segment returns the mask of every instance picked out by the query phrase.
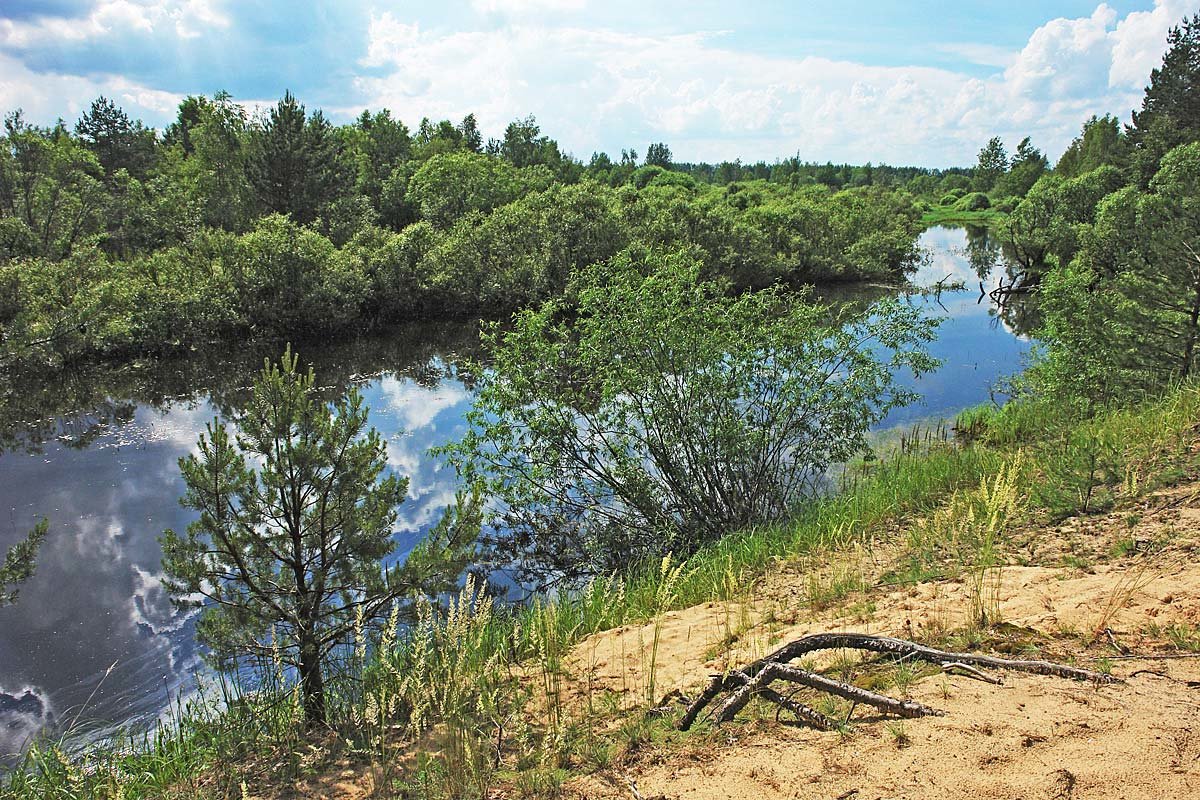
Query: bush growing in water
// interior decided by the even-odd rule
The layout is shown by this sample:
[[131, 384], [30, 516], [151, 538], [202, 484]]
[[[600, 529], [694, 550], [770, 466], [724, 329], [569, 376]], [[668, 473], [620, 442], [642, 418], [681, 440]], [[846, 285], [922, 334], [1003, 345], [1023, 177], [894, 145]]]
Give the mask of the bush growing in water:
[[936, 324], [896, 301], [877, 304], [863, 313], [843, 319], [800, 296], [774, 289], [733, 297], [716, 284], [699, 280], [704, 265], [687, 251], [633, 255], [627, 251], [578, 275], [578, 307], [552, 302], [518, 315], [510, 331], [494, 326], [486, 338], [495, 362], [481, 376], [465, 439], [443, 450], [468, 482], [482, 481], [500, 502], [506, 536], [495, 543], [529, 579], [568, 578], [608, 572], [669, 553], [685, 555], [735, 529], [785, 516], [817, 491], [827, 467], [862, 452], [866, 430], [894, 407], [913, 401], [915, 394], [894, 384], [897, 369], [923, 373], [937, 364], [924, 350]]

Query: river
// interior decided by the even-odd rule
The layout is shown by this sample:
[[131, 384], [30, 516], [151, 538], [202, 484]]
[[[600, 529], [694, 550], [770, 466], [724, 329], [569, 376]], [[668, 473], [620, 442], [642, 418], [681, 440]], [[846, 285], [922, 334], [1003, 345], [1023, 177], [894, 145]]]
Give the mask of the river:
[[[174, 610], [161, 583], [159, 536], [165, 528], [184, 529], [191, 518], [177, 502], [182, 490], [177, 460], [192, 450], [207, 421], [239, 407], [264, 356], [276, 353], [252, 348], [208, 353], [166, 364], [136, 364], [70, 376], [51, 386], [29, 387], [24, 408], [8, 410], [0, 424], [0, 553], [19, 538], [43, 515], [52, 523], [34, 578], [21, 588], [18, 604], [0, 609], [0, 755], [15, 752], [35, 731], [72, 728], [102, 731], [155, 718], [180, 691], [192, 686], [200, 663], [190, 617]], [[331, 396], [356, 384], [370, 406], [370, 420], [386, 439], [390, 468], [410, 477], [409, 496], [401, 508], [396, 530], [401, 552], [413, 545], [455, 493], [455, 474], [425, 455], [429, 448], [460, 436], [472, 390], [458, 375], [454, 364], [475, 349], [476, 327], [469, 324], [422, 325], [379, 337], [300, 351]], [[1004, 265], [998, 249], [980, 229], [937, 227], [923, 233], [921, 244], [929, 253], [913, 281], [919, 285], [959, 281], [967, 288], [907, 299], [945, 318], [931, 351], [945, 363], [915, 383], [924, 401], [892, 413], [881, 427], [910, 425], [918, 421], [951, 417], [959, 410], [988, 400], [998, 379], [1018, 371], [1031, 342], [1014, 328], [1020, 316], [979, 301], [979, 283], [995, 284]]]

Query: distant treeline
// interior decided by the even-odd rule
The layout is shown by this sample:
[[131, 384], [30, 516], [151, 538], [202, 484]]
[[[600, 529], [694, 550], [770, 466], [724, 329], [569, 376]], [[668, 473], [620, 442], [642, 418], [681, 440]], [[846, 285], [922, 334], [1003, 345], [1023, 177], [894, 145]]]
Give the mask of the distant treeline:
[[874, 179], [884, 168], [866, 168], [868, 180], [833, 181], [752, 179], [716, 185], [672, 164], [666, 144], [651, 146], [646, 164], [627, 150], [619, 163], [597, 154], [588, 166], [564, 154], [530, 116], [510, 123], [502, 138], [485, 141], [472, 114], [457, 123], [423, 120], [414, 131], [385, 111], [365, 112], [350, 124], [334, 125], [319, 111], [310, 112], [290, 94], [254, 117], [227, 94], [184, 99], [175, 121], [159, 132], [133, 119], [107, 98], [98, 98], [73, 126], [31, 126], [18, 111], [7, 115], [0, 147], [0, 360], [66, 360], [94, 355], [168, 351], [206, 341], [248, 336], [292, 338], [403, 320], [501, 314], [568, 291], [576, 270], [632, 248], [689, 248], [705, 266], [706, 275], [741, 291], [773, 284], [899, 277], [915, 263], [920, 211], [910, 194]]

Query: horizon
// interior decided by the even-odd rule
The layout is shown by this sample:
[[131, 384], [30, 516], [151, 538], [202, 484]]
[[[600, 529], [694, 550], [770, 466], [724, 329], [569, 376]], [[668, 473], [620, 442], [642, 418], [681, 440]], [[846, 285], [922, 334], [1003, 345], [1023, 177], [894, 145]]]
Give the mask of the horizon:
[[614, 156], [631, 147], [642, 157], [649, 142], [666, 142], [678, 162], [775, 161], [796, 157], [803, 161], [927, 167], [934, 169], [969, 166], [990, 136], [999, 135], [1011, 150], [1026, 135], [1054, 161], [1091, 115], [1112, 114], [1126, 122], [1166, 48], [1167, 31], [1197, 9], [1185, 0], [1100, 3], [1065, 1], [946, 10], [931, 2], [912, 3], [898, 13], [877, 0], [859, 0], [800, 13], [769, 1], [731, 12], [709, 3], [690, 8], [674, 0], [643, 9], [623, 2], [601, 8], [588, 0], [476, 0], [444, 8], [399, 8], [365, 2], [317, 3], [285, 11], [279, 2], [243, 7], [221, 0], [57, 0], [50, 4], [15, 0], [0, 12], [0, 108], [21, 109], [32, 123], [72, 122], [101, 94], [153, 128], [166, 127], [183, 97], [227, 91], [248, 110], [267, 108], [289, 89], [310, 110], [321, 109], [335, 123], [351, 122], [363, 109], [387, 108], [414, 131], [421, 118], [457, 120], [475, 113], [485, 137], [500, 137], [508, 122], [531, 114], [564, 151], [585, 162], [594, 151]]

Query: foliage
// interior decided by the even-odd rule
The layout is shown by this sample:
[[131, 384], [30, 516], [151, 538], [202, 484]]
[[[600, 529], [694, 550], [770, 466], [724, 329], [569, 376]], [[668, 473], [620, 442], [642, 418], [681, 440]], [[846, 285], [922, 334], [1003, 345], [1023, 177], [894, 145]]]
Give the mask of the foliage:
[[497, 542], [524, 574], [537, 579], [598, 574], [670, 552], [688, 554], [734, 529], [786, 516], [819, 491], [826, 468], [863, 450], [868, 427], [915, 396], [895, 383], [895, 372], [903, 367], [920, 374], [935, 365], [921, 347], [932, 338], [933, 324], [902, 304], [884, 303], [857, 317], [837, 319], [825, 308], [775, 289], [729, 298], [714, 284], [699, 282], [702, 264], [686, 252], [624, 254], [579, 274], [576, 308], [552, 302], [517, 316], [510, 331], [493, 327], [488, 340], [495, 363], [482, 374], [467, 436], [445, 451], [467, 481], [482, 480], [503, 503], [504, 538]]
[[110, 177], [123, 170], [138, 178], [144, 178], [153, 163], [157, 141], [153, 131], [132, 120], [110, 100], [102, 96], [94, 101], [75, 126], [75, 132], [81, 142], [95, 154], [105, 174]]
[[1044, 176], [1035, 183], [1006, 220], [1004, 229], [1013, 257], [1026, 271], [1027, 276], [1035, 279], [1053, 265], [1068, 265], [1078, 251], [1083, 233], [1094, 221], [1100, 201], [1123, 186], [1124, 178], [1117, 168], [1107, 165], [1078, 176], [1064, 179], [1056, 174]]
[[31, 577], [35, 571], [37, 554], [48, 530], [48, 522], [42, 519], [23, 540], [11, 546], [5, 554], [4, 560], [0, 564], [0, 607], [14, 603], [17, 599], [18, 585]]
[[575, 271], [631, 245], [698, 248], [707, 276], [728, 279], [739, 289], [827, 280], [896, 279], [916, 265], [917, 200], [900, 189], [899, 173], [884, 167], [845, 168], [846, 178], [806, 181], [799, 161], [747, 173], [751, 180], [716, 186], [672, 163], [665, 142], [654, 145], [645, 167], [629, 149], [618, 164], [598, 153], [589, 170], [563, 154], [532, 118], [518, 120], [486, 147], [473, 116], [457, 124], [423, 120], [414, 135], [387, 111], [365, 112], [349, 125], [332, 126], [319, 111], [310, 114], [290, 93], [255, 120], [225, 92], [211, 97], [186, 97], [160, 139], [103, 97], [81, 121], [77, 137], [67, 127], [33, 128], [17, 113], [9, 116], [0, 146], [0, 284], [9, 289], [0, 308], [0, 360], [65, 363], [89, 357], [176, 351], [219, 339], [317, 336], [359, 325], [445, 315], [502, 314], [567, 291]]
[[1093, 116], [1083, 125], [1080, 135], [1073, 140], [1054, 167], [1055, 174], [1065, 178], [1074, 178], [1104, 166], [1111, 166], [1124, 170], [1129, 158], [1129, 145], [1118, 119], [1114, 116], [1107, 114], [1102, 117]]
[[267, 363], [256, 382], [250, 406], [234, 423], [235, 437], [219, 419], [208, 425], [198, 444], [199, 452], [179, 460], [187, 491], [181, 502], [200, 514], [183, 535], [168, 530], [163, 537], [163, 563], [172, 595], [183, 605], [203, 605], [196, 633], [223, 666], [241, 654], [277, 654], [300, 673], [306, 722], [313, 725], [326, 722], [325, 673], [329, 654], [347, 641], [356, 624], [388, 616], [392, 606], [415, 592], [444, 591], [465, 568], [478, 529], [474, 502], [461, 503], [399, 567], [384, 569], [381, 562], [394, 551], [392, 526], [407, 489], [407, 479], [383, 475], [387, 462], [384, 444], [375, 429], [366, 430], [367, 410], [356, 390], [328, 405], [318, 396], [313, 373], [297, 373], [297, 357], [287, 351], [278, 364]]
[[1128, 140], [1132, 150], [1132, 161], [1142, 187], [1146, 187], [1159, 168], [1160, 160], [1176, 146], [1200, 139], [1200, 56], [1200, 14], [1195, 14], [1169, 32], [1167, 40], [1168, 49], [1159, 68], [1152, 70], [1144, 95], [1141, 110], [1133, 112], [1132, 123], [1128, 129]]
[[1136, 395], [1173, 379], [1186, 378], [1196, 369], [1200, 328], [1200, 201], [1200, 142], [1179, 147], [1167, 154], [1147, 193], [1130, 186], [1110, 195], [1099, 204], [1094, 224], [1083, 229], [1083, 246], [1075, 260], [1047, 276], [1042, 302], [1046, 323], [1042, 336], [1047, 342], [1046, 357], [1034, 367], [1030, 378], [1041, 390], [1077, 399], [1086, 406]]
[[1029, 137], [1025, 137], [1019, 144], [1008, 170], [997, 179], [993, 190], [996, 197], [1024, 197], [1029, 190], [1046, 171], [1048, 161], [1039, 149], [1033, 146]]
[[1000, 177], [1009, 170], [1009, 157], [1002, 140], [998, 137], [992, 137], [980, 151], [974, 171], [973, 183], [975, 191], [987, 193], [991, 191]]
[[987, 195], [982, 192], [973, 192], [965, 195], [954, 204], [955, 211], [978, 211], [988, 209], [991, 205]]
[[664, 143], [652, 143], [648, 148], [646, 153], [645, 162], [645, 166], [657, 166], [667, 170], [671, 169], [672, 163], [672, 154], [670, 148]]
[[288, 91], [259, 123], [251, 128], [247, 176], [261, 204], [268, 212], [291, 215], [298, 223], [309, 223], [316, 219], [327, 205], [344, 192], [350, 178], [347, 166], [342, 159], [341, 146], [332, 127], [320, 111], [308, 116], [304, 107]]
[[233, 285], [240, 299], [243, 317], [274, 335], [302, 329], [306, 324], [315, 323], [326, 329], [337, 329], [358, 318], [360, 304], [364, 301], [367, 287], [361, 271], [325, 237], [280, 215], [272, 215], [259, 220], [254, 230], [238, 238], [229, 265]]

